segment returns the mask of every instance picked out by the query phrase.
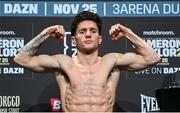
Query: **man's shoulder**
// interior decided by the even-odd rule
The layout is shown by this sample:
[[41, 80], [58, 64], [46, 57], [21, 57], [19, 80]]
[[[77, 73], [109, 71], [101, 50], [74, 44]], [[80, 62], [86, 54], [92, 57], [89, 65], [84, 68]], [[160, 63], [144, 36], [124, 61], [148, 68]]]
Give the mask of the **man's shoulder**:
[[54, 57], [52, 58], [59, 60], [63, 60], [61, 61], [65, 60], [64, 61], [68, 60], [72, 60], [72, 58], [66, 55], [62, 54], [56, 54], [51, 56]]
[[102, 62], [106, 63], [106, 64], [115, 66], [115, 65], [118, 60], [123, 54], [121, 53], [108, 53], [102, 57]]
[[68, 56], [69, 55], [59, 54], [55, 54], [51, 56], [54, 57], [67, 57], [72, 58]]
[[123, 55], [123, 53], [122, 53], [112, 52], [114, 53], [109, 53], [105, 54], [102, 58], [111, 58], [116, 57], [120, 55]]

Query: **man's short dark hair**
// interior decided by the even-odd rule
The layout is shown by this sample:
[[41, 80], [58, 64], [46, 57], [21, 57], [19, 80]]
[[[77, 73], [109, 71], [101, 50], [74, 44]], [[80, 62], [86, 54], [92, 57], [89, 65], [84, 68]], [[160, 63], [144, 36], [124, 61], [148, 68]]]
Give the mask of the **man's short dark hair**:
[[82, 12], [81, 12], [75, 16], [73, 20], [72, 19], [71, 30], [71, 36], [74, 36], [77, 28], [78, 24], [85, 20], [89, 20], [94, 21], [97, 25], [99, 32], [99, 34], [101, 34], [101, 30], [102, 26], [101, 20], [99, 16], [99, 15], [89, 11], [84, 11]]

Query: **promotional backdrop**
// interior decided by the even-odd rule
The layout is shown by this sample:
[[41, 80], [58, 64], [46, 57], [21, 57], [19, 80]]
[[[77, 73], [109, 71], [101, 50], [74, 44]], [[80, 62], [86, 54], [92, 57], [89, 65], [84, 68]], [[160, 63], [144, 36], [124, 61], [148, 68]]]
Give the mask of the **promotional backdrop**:
[[24, 46], [29, 41], [38, 34], [45, 28], [52, 25], [60, 24], [65, 27], [66, 33], [64, 40], [62, 41], [50, 38], [43, 44], [37, 54], [47, 54], [51, 55], [60, 53], [68, 55], [72, 57], [76, 55], [76, 48], [71, 42], [70, 26], [72, 18], [80, 11], [88, 10], [97, 13], [102, 17], [103, 25], [102, 32], [103, 42], [100, 46], [100, 56], [110, 52], [119, 52], [123, 53], [131, 51], [134, 51], [133, 47], [128, 40], [124, 39], [113, 42], [108, 34], [109, 29], [113, 24], [120, 23], [128, 27], [154, 48], [162, 58], [160, 62], [156, 65], [140, 71], [132, 72], [122, 71], [117, 90], [116, 103], [114, 107], [115, 111], [135, 112], [133, 111], [142, 112], [148, 112], [159, 111], [159, 110], [155, 95], [155, 90], [162, 88], [167, 88], [173, 77], [179, 78], [180, 75], [176, 74], [180, 69], [179, 64], [180, 58], [180, 31], [179, 33], [180, 25], [180, 1], [164, 1], [148, 2], [144, 1], [136, 2], [127, 1], [125, 2], [121, 1], [117, 2], [112, 1], [102, 2], [95, 1], [93, 2], [83, 2], [68, 1], [64, 2], [58, 1], [51, 2], [45, 1], [0, 1], [0, 112], [10, 112], [33, 111], [58, 111], [61, 107], [61, 102], [59, 96], [59, 91], [55, 80], [52, 73], [35, 73], [14, 63], [13, 59], [18, 50]]

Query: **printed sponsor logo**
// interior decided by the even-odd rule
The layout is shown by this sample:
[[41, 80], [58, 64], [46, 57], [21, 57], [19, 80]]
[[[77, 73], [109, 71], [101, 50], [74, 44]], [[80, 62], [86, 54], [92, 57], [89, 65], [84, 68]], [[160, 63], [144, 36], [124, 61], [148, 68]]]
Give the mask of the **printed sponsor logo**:
[[51, 111], [57, 111], [55, 112], [60, 111], [61, 111], [61, 102], [59, 98], [52, 98], [50, 99]]
[[158, 106], [157, 99], [154, 97], [147, 96], [142, 94], [140, 94], [141, 98], [141, 112], [144, 112], [142, 113], [146, 112], [150, 112], [159, 111], [160, 110]]
[[19, 108], [21, 103], [21, 99], [20, 96], [0, 96], [0, 112], [19, 112]]
[[71, 39], [71, 32], [65, 32], [64, 43], [64, 54], [72, 57], [76, 56], [77, 52], [76, 46], [72, 43], [70, 37]]

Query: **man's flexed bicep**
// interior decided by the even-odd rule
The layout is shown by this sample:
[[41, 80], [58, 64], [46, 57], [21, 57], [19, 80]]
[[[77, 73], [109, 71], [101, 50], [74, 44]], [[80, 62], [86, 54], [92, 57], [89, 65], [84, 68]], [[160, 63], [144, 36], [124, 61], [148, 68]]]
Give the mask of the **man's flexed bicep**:
[[53, 37], [61, 40], [62, 39], [63, 39], [65, 32], [64, 27], [61, 25], [56, 25], [45, 28], [40, 34], [39, 34], [31, 40], [22, 48], [21, 49], [17, 55], [15, 56], [14, 61], [22, 66], [29, 68], [35, 71], [41, 72], [42, 71], [48, 71], [49, 69], [53, 69], [58, 68], [59, 65], [55, 56], [43, 55], [39, 55], [37, 56], [36, 54], [40, 47], [43, 43], [47, 39], [51, 37]]
[[14, 59], [15, 62], [20, 65], [27, 68], [37, 72], [50, 72], [54, 70], [55, 69], [60, 69], [61, 65], [60, 67], [60, 62], [62, 61], [58, 60], [62, 58], [60, 58], [58, 59], [59, 56], [57, 55], [51, 56], [47, 55], [31, 56], [27, 55], [29, 54], [24, 53], [20, 53], [19, 55], [18, 53]]
[[133, 52], [128, 52], [124, 54], [116, 53], [115, 55], [117, 60], [116, 61], [115, 66], [117, 66], [123, 69], [132, 71], [137, 70], [143, 69], [148, 67], [154, 64], [156, 64], [156, 62], [152, 63], [154, 62], [149, 62], [147, 58], [146, 60], [146, 57], [143, 56], [135, 53]]
[[133, 53], [129, 53], [116, 55], [118, 56], [117, 65], [124, 67], [129, 70], [136, 70], [145, 68], [149, 66], [154, 65], [160, 61], [160, 57], [152, 47], [141, 38], [137, 35], [129, 28], [120, 24], [116, 24], [112, 26], [111, 27], [109, 31], [110, 37], [111, 35], [112, 40], [117, 40], [123, 38], [125, 38], [129, 40], [133, 46], [135, 50], [135, 52]]

